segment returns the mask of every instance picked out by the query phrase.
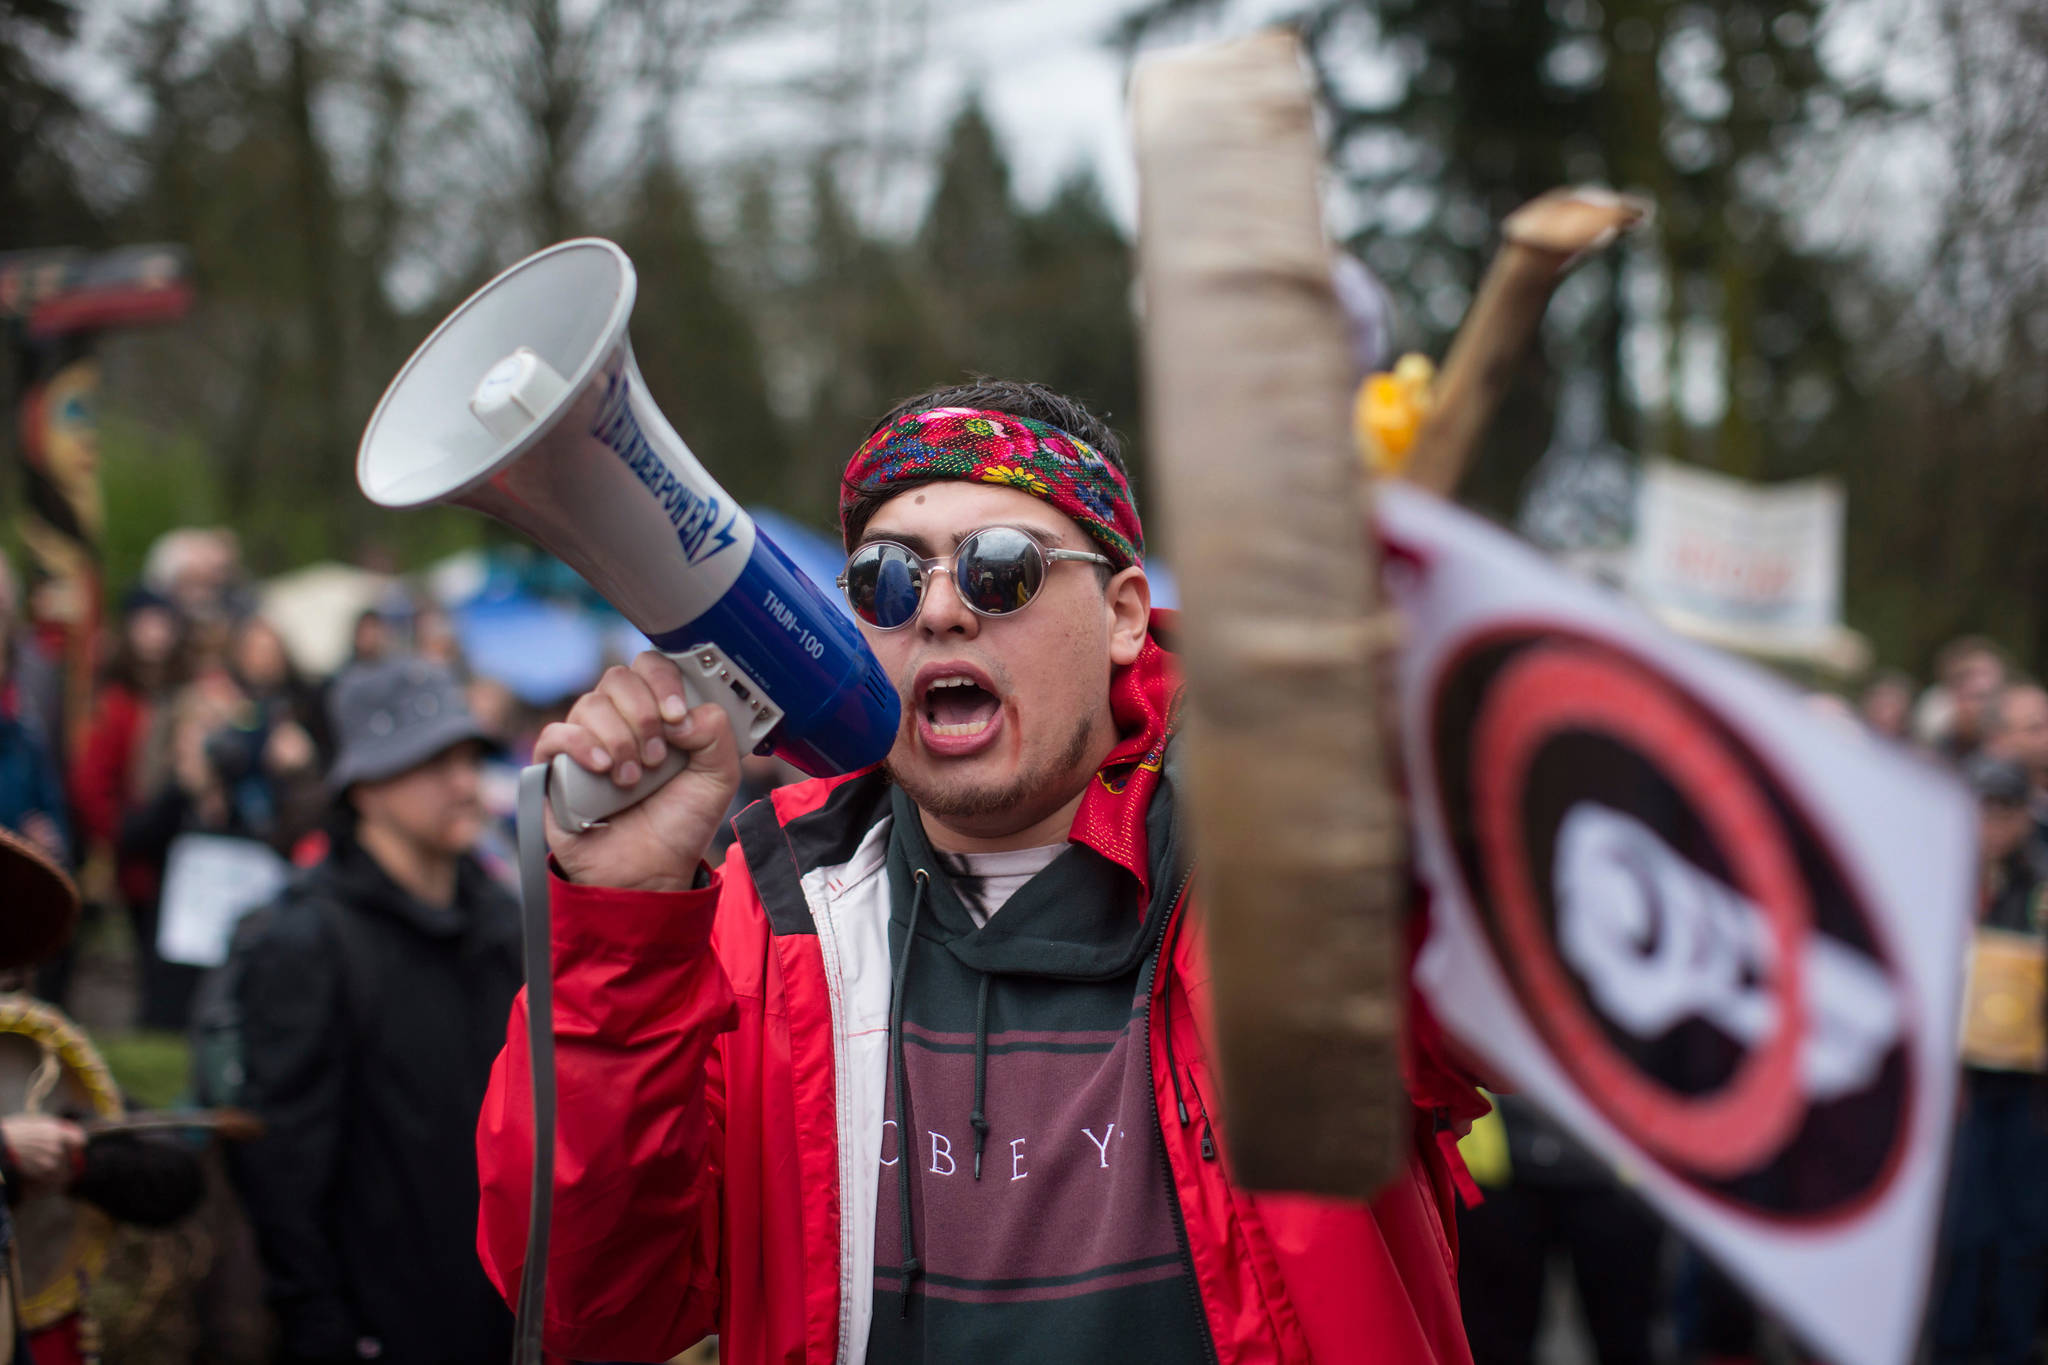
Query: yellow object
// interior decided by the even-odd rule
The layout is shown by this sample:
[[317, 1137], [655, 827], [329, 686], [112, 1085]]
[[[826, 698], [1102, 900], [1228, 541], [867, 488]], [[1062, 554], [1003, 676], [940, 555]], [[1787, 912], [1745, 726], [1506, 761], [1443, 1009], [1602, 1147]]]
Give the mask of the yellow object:
[[2048, 944], [2038, 935], [1980, 928], [1975, 935], [1965, 996], [1961, 1052], [1964, 1063], [1977, 1068], [2029, 1072], [2048, 1071], [2048, 1019], [2044, 1019], [2044, 993], [2048, 993]]
[[1459, 1152], [1475, 1182], [1483, 1187], [1496, 1188], [1507, 1185], [1511, 1174], [1511, 1161], [1506, 1131], [1497, 1103], [1488, 1113], [1473, 1122], [1469, 1130], [1458, 1142]]
[[1398, 359], [1393, 371], [1368, 375], [1359, 387], [1354, 406], [1354, 438], [1369, 471], [1376, 477], [1398, 477], [1404, 470], [1418, 434], [1434, 407], [1435, 366], [1428, 358], [1411, 352]]

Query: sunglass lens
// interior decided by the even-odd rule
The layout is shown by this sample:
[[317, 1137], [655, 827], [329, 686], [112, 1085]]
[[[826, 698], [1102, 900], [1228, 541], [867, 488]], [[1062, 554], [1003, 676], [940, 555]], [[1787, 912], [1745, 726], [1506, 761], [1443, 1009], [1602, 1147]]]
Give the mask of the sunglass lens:
[[923, 590], [923, 574], [921, 566], [904, 547], [891, 544], [870, 544], [859, 549], [848, 563], [846, 573], [846, 594], [855, 614], [861, 620], [882, 629], [896, 629], [911, 622], [917, 614]]
[[990, 615], [1002, 615], [1022, 609], [1036, 594], [1042, 584], [1045, 562], [1035, 541], [1020, 531], [1005, 527], [992, 527], [971, 535], [961, 544], [956, 562], [956, 586], [965, 601], [978, 611]]

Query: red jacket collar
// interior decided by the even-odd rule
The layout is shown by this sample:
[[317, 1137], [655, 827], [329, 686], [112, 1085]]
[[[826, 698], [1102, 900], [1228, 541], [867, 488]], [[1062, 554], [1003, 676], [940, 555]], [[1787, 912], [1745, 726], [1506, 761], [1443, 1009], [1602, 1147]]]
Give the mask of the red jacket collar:
[[1179, 715], [1182, 684], [1176, 658], [1162, 643], [1162, 636], [1170, 640], [1176, 627], [1175, 612], [1155, 608], [1145, 642], [1136, 660], [1112, 674], [1110, 704], [1120, 740], [1097, 770], [1077, 812], [1069, 837], [1090, 847], [1131, 872], [1149, 895], [1151, 887], [1146, 816]]

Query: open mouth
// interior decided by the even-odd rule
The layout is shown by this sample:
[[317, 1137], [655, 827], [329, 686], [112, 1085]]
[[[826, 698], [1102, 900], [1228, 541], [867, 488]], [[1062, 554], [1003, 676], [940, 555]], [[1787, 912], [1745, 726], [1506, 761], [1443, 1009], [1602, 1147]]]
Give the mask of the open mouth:
[[939, 736], [963, 738], [981, 734], [995, 721], [1000, 709], [999, 699], [973, 678], [963, 675], [948, 675], [933, 679], [925, 688], [923, 702], [924, 717], [932, 733]]

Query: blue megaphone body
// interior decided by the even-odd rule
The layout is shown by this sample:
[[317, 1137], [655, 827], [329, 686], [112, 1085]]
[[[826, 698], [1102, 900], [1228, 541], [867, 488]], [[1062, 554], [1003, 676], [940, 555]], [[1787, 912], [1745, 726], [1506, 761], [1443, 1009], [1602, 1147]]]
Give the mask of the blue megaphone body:
[[[449, 502], [474, 508], [513, 526], [571, 566], [681, 668], [692, 703], [717, 702], [729, 716], [743, 750], [772, 751], [813, 776], [851, 771], [884, 758], [898, 733], [900, 699], [852, 621], [806, 577], [705, 470], [647, 394], [626, 336], [636, 278], [626, 254], [607, 240], [581, 239], [546, 249], [510, 268], [467, 300], [423, 343], [387, 389], [365, 433], [358, 455], [358, 482], [371, 501], [393, 508]], [[558, 758], [549, 791], [559, 821], [580, 829], [643, 798], [684, 766], [674, 753], [630, 791]]]

